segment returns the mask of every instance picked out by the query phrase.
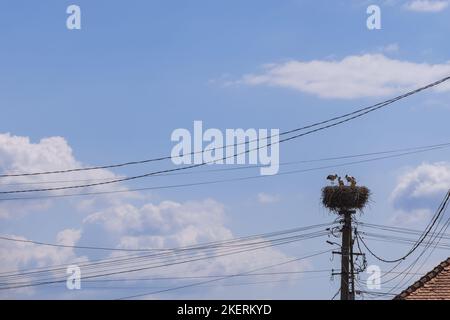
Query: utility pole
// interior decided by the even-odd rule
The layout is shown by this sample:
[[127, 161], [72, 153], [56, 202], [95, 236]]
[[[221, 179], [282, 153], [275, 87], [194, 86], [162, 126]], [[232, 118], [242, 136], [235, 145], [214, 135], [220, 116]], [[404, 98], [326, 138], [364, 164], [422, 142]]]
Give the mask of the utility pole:
[[[370, 194], [370, 190], [366, 187], [356, 185], [356, 178], [346, 175], [345, 179], [350, 183], [346, 186], [344, 182], [337, 174], [330, 174], [326, 179], [331, 181], [331, 186], [322, 187], [322, 202], [323, 206], [340, 217], [342, 226], [341, 231], [342, 238], [341, 249], [338, 253], [333, 250], [333, 254], [341, 254], [341, 269], [339, 273], [332, 273], [333, 275], [340, 274], [341, 278], [341, 283], [340, 290], [341, 300], [355, 300], [355, 277], [354, 256], [357, 255], [365, 256], [363, 253], [354, 253], [353, 250], [354, 238], [353, 240], [352, 216], [357, 210], [362, 211], [368, 201]], [[338, 185], [334, 185], [334, 180], [338, 180]], [[356, 272], [361, 272], [360, 267]], [[327, 243], [333, 244], [331, 241]]]
[[354, 256], [355, 254], [353, 250], [353, 247], [355, 239], [354, 237], [352, 240], [351, 238], [350, 255], [350, 277], [351, 283], [350, 300], [355, 300], [355, 273]]
[[340, 292], [341, 296], [341, 300], [354, 300], [355, 297], [354, 292], [354, 278], [353, 255], [352, 225], [352, 215], [356, 212], [352, 210], [343, 210], [338, 213], [343, 217], [342, 237], [341, 254], [341, 287]]

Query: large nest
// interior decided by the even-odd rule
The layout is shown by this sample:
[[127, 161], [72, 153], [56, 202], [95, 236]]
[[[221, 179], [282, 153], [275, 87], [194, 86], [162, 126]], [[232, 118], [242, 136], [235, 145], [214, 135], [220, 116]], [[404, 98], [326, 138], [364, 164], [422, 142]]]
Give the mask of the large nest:
[[362, 210], [367, 203], [369, 199], [370, 195], [370, 191], [367, 187], [361, 186], [357, 186], [353, 187], [349, 186], [327, 186], [322, 189], [322, 201], [323, 205], [331, 211], [336, 212], [350, 210]]

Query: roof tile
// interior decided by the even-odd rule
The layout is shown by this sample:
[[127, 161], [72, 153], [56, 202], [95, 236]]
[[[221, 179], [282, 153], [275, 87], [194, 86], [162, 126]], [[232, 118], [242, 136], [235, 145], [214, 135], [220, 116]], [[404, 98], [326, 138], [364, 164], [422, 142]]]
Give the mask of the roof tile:
[[450, 300], [450, 257], [449, 257], [417, 281], [394, 298], [394, 300]]

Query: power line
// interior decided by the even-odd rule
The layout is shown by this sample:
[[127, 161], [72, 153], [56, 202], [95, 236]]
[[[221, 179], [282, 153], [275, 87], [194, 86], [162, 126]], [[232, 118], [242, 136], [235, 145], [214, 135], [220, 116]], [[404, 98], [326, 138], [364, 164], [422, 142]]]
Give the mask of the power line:
[[[274, 272], [255, 273], [238, 275], [229, 274], [227, 275], [209, 275], [197, 276], [175, 277], [162, 277], [138, 279], [111, 279], [89, 280], [84, 280], [83, 283], [93, 283], [104, 282], [108, 283], [113, 282], [140, 282], [144, 281], [167, 280], [186, 280], [215, 278], [232, 276], [239, 277], [259, 277], [263, 276], [286, 275], [298, 275], [316, 273], [327, 273], [333, 271], [330, 269], [328, 270], [316, 270], [296, 271]], [[227, 284], [222, 285], [225, 286], [243, 285], [258, 284], [269, 283], [288, 282], [294, 280], [305, 280], [323, 278], [323, 276], [317, 276], [313, 277], [308, 277], [292, 278], [280, 280], [259, 281]], [[103, 286], [88, 286], [84, 285], [82, 289], [129, 289], [170, 288], [167, 286], [160, 287], [158, 286], [148, 287], [110, 286], [111, 285]], [[206, 287], [205, 285], [200, 287]]]
[[[278, 283], [282, 283], [295, 281], [306, 280], [325, 278], [328, 276], [314, 276], [312, 277], [300, 277], [287, 279], [271, 280], [258, 281], [246, 282], [242, 282], [230, 283], [222, 284], [222, 287], [230, 287], [239, 286], [252, 285], [261, 284]], [[172, 288], [169, 286], [131, 286], [133, 287], [125, 286], [83, 286], [83, 289], [95, 289], [118, 290], [127, 289], [131, 290], [142, 289], [151, 289]], [[206, 287], [216, 287], [216, 285], [198, 285], [197, 287], [205, 288]]]
[[340, 292], [340, 288], [339, 288], [336, 293], [335, 293], [331, 299], [332, 300], [334, 300]]
[[[220, 275], [216, 274], [211, 275], [184, 276], [153, 277], [151, 278], [136, 278], [114, 279], [105, 279], [87, 280], [82, 282], [90, 282], [94, 283], [103, 282], [136, 282], [147, 281], [164, 280], [162, 281], [169, 280], [187, 280], [209, 278], [216, 278], [229, 276], [233, 274], [222, 274]], [[267, 276], [280, 275], [301, 274], [312, 273], [325, 273], [332, 272], [332, 269], [324, 269], [322, 270], [314, 270], [292, 271], [285, 271], [271, 272], [255, 273], [239, 275], [239, 277]]]
[[[83, 279], [103, 277], [153, 269], [200, 261], [210, 259], [262, 249], [281, 245], [293, 243], [326, 235], [328, 233], [323, 233], [305, 238], [297, 237], [275, 239], [271, 241], [267, 241], [261, 245], [255, 246], [241, 250], [241, 248], [235, 249], [224, 248], [218, 249], [213, 252], [202, 252], [202, 256], [195, 252], [195, 256], [188, 253], [187, 257], [183, 257], [187, 253], [176, 254], [172, 260], [164, 260], [149, 264], [147, 260], [155, 260], [153, 256], [147, 257], [138, 257], [129, 262], [121, 263], [109, 263], [100, 265], [101, 269], [97, 271], [96, 266], [93, 267], [77, 265], [83, 268]], [[66, 278], [66, 268], [42, 270], [37, 273], [35, 272], [22, 273], [4, 276], [0, 277], [2, 281], [0, 289], [11, 289], [29, 286], [42, 285], [47, 285], [57, 283], [64, 282]], [[36, 276], [46, 276], [46, 272], [50, 274], [52, 278], [36, 278]], [[29, 281], [12, 282], [16, 278], [25, 279], [29, 279]], [[147, 258], [141, 263], [136, 263], [143, 258]], [[62, 280], [54, 280], [61, 276]], [[29, 278], [30, 273], [34, 278]], [[91, 273], [86, 271], [92, 270]]]
[[396, 294], [391, 293], [387, 292], [383, 292], [367, 291], [363, 291], [359, 290], [356, 292], [361, 293], [363, 293], [371, 295], [378, 296], [390, 295], [395, 296]]
[[442, 203], [438, 209], [437, 213], [432, 221], [431, 225], [426, 229], [424, 233], [419, 239], [413, 247], [403, 256], [397, 259], [393, 259], [391, 260], [383, 258], [373, 252], [367, 245], [359, 233], [357, 233], [357, 236], [366, 249], [368, 250], [370, 254], [380, 261], [388, 263], [395, 263], [406, 259], [410, 255], [418, 248], [428, 235], [435, 225], [437, 220], [442, 214], [450, 197], [450, 189], [446, 194]]
[[[184, 249], [185, 247], [179, 250], [174, 251], [175, 255], [168, 253], [161, 253], [134, 257], [122, 259], [108, 260], [102, 263], [95, 263], [77, 264], [84, 269], [84, 279], [87, 279], [86, 270], [89, 270], [91, 266], [96, 267], [101, 267], [105, 273], [106, 267], [110, 266], [117, 271], [118, 270], [122, 270], [124, 268], [118, 269], [117, 267], [123, 264], [138, 262], [138, 260], [145, 260], [145, 261], [168, 257], [170, 258], [174, 257], [177, 259], [187, 254], [188, 256], [192, 253], [197, 253], [188, 249], [203, 249], [202, 254], [208, 253], [208, 249], [214, 249], [215, 256], [203, 257], [196, 259], [189, 260], [186, 262], [212, 258], [225, 255], [248, 251], [284, 244], [291, 243], [323, 236], [329, 233], [327, 230], [310, 233], [268, 240], [251, 243], [244, 242], [241, 247], [251, 247], [248, 249], [241, 251], [239, 247], [231, 249], [227, 247], [223, 248], [219, 247], [205, 245], [200, 247]], [[50, 273], [54, 276], [56, 275], [58, 271], [65, 274], [66, 268], [52, 268], [41, 270], [28, 272], [24, 272], [2, 275], [0, 279], [10, 279], [27, 275], [34, 275]], [[162, 264], [157, 264], [155, 267], [165, 266], [178, 264], [179, 263], [165, 262]], [[109, 274], [103, 274], [100, 276], [105, 276]], [[218, 253], [225, 253], [219, 255]], [[133, 266], [135, 269], [137, 266]]]
[[[419, 235], [423, 233], [423, 231], [412, 229], [400, 227], [396, 227], [392, 226], [375, 224], [359, 222], [358, 225], [367, 228], [379, 230], [386, 231], [403, 234], [415, 234], [415, 235], [419, 234]], [[444, 234], [443, 237], [445, 239], [450, 239], [450, 234]]]
[[[193, 258], [180, 261], [175, 261], [161, 264], [153, 265], [147, 265], [125, 269], [123, 270], [120, 269], [103, 273], [97, 274], [92, 274], [84, 275], [82, 279], [87, 279], [110, 276], [123, 274], [147, 270], [151, 269], [171, 266], [188, 263], [209, 259], [227, 256], [235, 254], [247, 252], [266, 248], [294, 242], [299, 240], [291, 240], [278, 243], [242, 250], [236, 250], [229, 252], [222, 253], [212, 256], [208, 256], [197, 258]], [[66, 282], [66, 278], [59, 280], [46, 280], [39, 282], [33, 283], [15, 284], [8, 286], [4, 287], [0, 287], [0, 290], [6, 290], [37, 286]], [[328, 250], [325, 252], [329, 252], [332, 250]], [[326, 253], [323, 252], [319, 254]]]
[[[144, 264], [131, 265], [132, 266], [125, 265], [124, 267], [118, 268], [116, 264], [112, 265], [113, 269], [108, 269], [103, 266], [99, 274], [96, 270], [90, 273], [85, 271], [89, 268], [83, 268], [83, 279], [87, 279], [118, 275], [134, 272], [152, 269], [172, 266], [215, 258], [231, 255], [239, 253], [248, 252], [283, 244], [296, 242], [300, 239], [292, 239], [294, 240], [282, 241], [274, 241], [262, 246], [253, 247], [243, 250], [230, 249], [224, 250], [218, 250], [214, 255], [196, 256], [188, 256], [187, 259], [179, 259], [178, 255], [174, 260], [165, 261], [151, 264], [146, 263], [146, 260]], [[8, 282], [3, 283], [4, 287], [0, 287], [0, 290], [9, 289], [13, 289], [31, 286], [46, 285], [60, 283], [66, 280], [65, 272], [61, 272], [62, 280], [54, 280], [58, 278], [58, 274], [52, 273], [52, 278], [36, 279], [32, 282], [28, 281], [15, 282], [11, 282], [12, 279], [8, 279]], [[23, 277], [23, 275], [19, 274], [14, 277]]]
[[[110, 259], [103, 259], [96, 261], [92, 261], [88, 263], [82, 263], [77, 265], [85, 269], [92, 266], [105, 266], [105, 264], [110, 264], [117, 267], [120, 263], [131, 261], [135, 261], [138, 259], [152, 259], [170, 256], [173, 254], [188, 253], [195, 251], [221, 248], [220, 247], [243, 243], [248, 247], [250, 241], [257, 239], [269, 239], [276, 236], [281, 236], [289, 233], [306, 231], [332, 225], [334, 223], [324, 223], [303, 227], [267, 233], [263, 233], [247, 236], [223, 240], [203, 243], [195, 245], [185, 246], [174, 248], [163, 249], [163, 253], [157, 253], [148, 255], [117, 257]], [[65, 271], [67, 264], [63, 264], [44, 268], [24, 269], [17, 271], [6, 272], [0, 273], [0, 278], [15, 276], [32, 275], [38, 274], [44, 272], [48, 272]], [[308, 239], [312, 237], [323, 235], [328, 233], [328, 230], [323, 231], [322, 230], [309, 233], [298, 234], [295, 239]], [[269, 241], [274, 241], [285, 240], [286, 238], [270, 239]]]
[[[402, 99], [438, 85], [449, 80], [450, 76], [448, 76], [427, 85], [390, 99], [375, 104], [367, 107], [361, 108], [351, 112], [325, 120], [301, 127], [285, 131], [277, 135], [274, 135], [267, 137], [271, 139], [277, 136], [282, 136], [318, 126], [364, 112], [362, 115], [376, 110]], [[113, 168], [159, 161], [171, 159], [171, 156], [164, 156], [155, 158], [107, 165], [81, 168], [76, 168], [60, 170], [26, 173], [6, 174], [0, 175], [0, 178], [7, 177], [32, 176], [38, 175], [55, 174], [72, 172], [93, 170]], [[218, 148], [213, 148], [202, 151], [192, 152], [178, 156], [180, 157], [214, 150]], [[227, 145], [221, 148], [234, 147], [239, 145], [248, 144], [258, 140], [254, 140], [237, 144]], [[341, 121], [337, 124], [343, 123]], [[354, 119], [353, 117], [349, 119]], [[324, 127], [328, 128], [329, 126]], [[356, 117], [362, 116], [360, 115]]]
[[[424, 260], [422, 264], [418, 270], [420, 270], [429, 257], [439, 244], [440, 241], [446, 230], [450, 224], [450, 217], [447, 220], [437, 233], [437, 229], [433, 230], [430, 236], [430, 238], [425, 245], [425, 247], [415, 260], [407, 267], [400, 272], [395, 276], [387, 280], [383, 281], [383, 285], [396, 279], [401, 276], [403, 276], [399, 282], [386, 293], [379, 296], [387, 295], [391, 294], [393, 291], [401, 286], [403, 281], [408, 275], [412, 274], [411, 280], [415, 273], [410, 272], [430, 247], [430, 246], [434, 244], [434, 248], [433, 249], [428, 256], [428, 258]], [[448, 205], [448, 198], [444, 198], [439, 206], [444, 212]], [[397, 263], [394, 267], [382, 276], [383, 277], [392, 272], [404, 261], [402, 260]], [[438, 219], [438, 223], [442, 222], [443, 216], [442, 213]], [[430, 222], [428, 226], [432, 225], [435, 219], [433, 218]], [[434, 217], [437, 217], [440, 210], [435, 213]], [[438, 241], [435, 240], [439, 237]]]
[[427, 149], [380, 157], [332, 165], [317, 167], [306, 169], [293, 170], [272, 175], [260, 175], [226, 179], [222, 179], [198, 182], [150, 187], [105, 191], [88, 192], [68, 194], [51, 195], [39, 196], [17, 197], [6, 198], [0, 199], [2, 201], [40, 200], [45, 199], [72, 197], [79, 196], [90, 196], [123, 193], [127, 193], [141, 191], [157, 190], [178, 188], [209, 185], [228, 182], [243, 181], [264, 178], [295, 174], [340, 167], [351, 165], [359, 164], [405, 156], [424, 152], [439, 149], [437, 148], [433, 148], [431, 149]]
[[[410, 239], [398, 237], [391, 237], [384, 235], [369, 233], [360, 233], [364, 235], [366, 239], [371, 239], [369, 240], [380, 242], [395, 243], [408, 245], [413, 244], [415, 244], [417, 240]], [[448, 244], [441, 244], [436, 248], [445, 249], [450, 249], [450, 244], [446, 243]], [[421, 246], [426, 246], [426, 244], [422, 243]]]
[[[327, 161], [372, 156], [376, 155], [387, 154], [411, 151], [424, 152], [445, 148], [450, 146], [450, 142], [423, 146], [395, 149], [375, 152], [371, 152], [347, 155], [329, 157], [306, 160], [301, 160], [282, 162], [277, 165], [281, 166], [286, 166], [306, 163], [323, 162]], [[191, 171], [171, 173], [154, 175], [159, 177], [164, 176], [172, 176], [205, 173], [233, 171], [251, 169], [264, 167], [264, 165], [248, 165], [246, 166], [235, 167], [229, 168], [213, 169], [198, 171]], [[15, 183], [6, 183], [0, 184], [0, 186], [9, 186], [32, 185], [36, 185], [60, 183], [86, 182], [93, 181], [108, 181], [112, 178], [101, 178], [97, 179], [81, 179], [61, 180], [39, 181]]]
[[[420, 254], [406, 270], [408, 272], [414, 268], [422, 257], [430, 247], [434, 244], [434, 246], [427, 257], [424, 260], [417, 270], [417, 271], [421, 269], [439, 244], [441, 240], [443, 235], [449, 226], [450, 224], [450, 218], [448, 218], [439, 231], [436, 234], [436, 230], [434, 230], [432, 235], [431, 235], [426, 247]], [[407, 273], [404, 273], [402, 278], [395, 287], [390, 290], [389, 293], [400, 287], [411, 280], [415, 276], [410, 276], [407, 281], [403, 282], [408, 275]], [[448, 202], [444, 204], [444, 209], [445, 211], [448, 205]], [[443, 217], [444, 216], [440, 216], [439, 223], [440, 223]]]
[[[228, 156], [225, 156], [221, 159], [209, 161], [183, 167], [161, 170], [138, 175], [101, 182], [85, 184], [83, 185], [77, 185], [49, 188], [32, 189], [22, 190], [2, 191], [0, 194], [26, 193], [35, 192], [57, 191], [62, 190], [83, 188], [104, 185], [122, 182], [139, 179], [160, 174], [185, 170], [200, 167], [208, 164], [212, 164], [219, 161], [224, 161], [230, 158], [233, 158], [240, 155], [244, 155], [260, 149], [269, 147], [274, 144], [278, 144], [289, 141], [320, 131], [339, 125], [363, 116], [369, 113], [389, 105], [397, 101], [406, 97], [437, 85], [450, 79], [450, 76], [428, 85], [407, 93], [403, 95], [379, 104], [375, 107], [360, 110], [354, 113], [355, 115], [340, 121], [289, 137], [280, 140], [276, 142], [270, 142], [263, 146], [261, 146]], [[325, 122], [330, 122], [330, 120], [326, 120]]]
[[208, 280], [185, 285], [181, 286], [174, 287], [162, 290], [138, 294], [130, 296], [119, 298], [119, 300], [133, 299], [136, 298], [146, 296], [178, 290], [197, 286], [205, 284], [232, 278], [237, 276], [259, 271], [291, 263], [295, 262], [320, 255], [324, 254], [333, 250], [327, 250], [297, 258], [293, 259], [280, 263], [270, 265], [258, 268], [253, 269], [248, 271], [226, 276], [216, 279]]
[[305, 227], [301, 227], [289, 229], [268, 233], [249, 236], [242, 238], [238, 238], [226, 240], [222, 242], [215, 242], [203, 244], [193, 246], [174, 248], [140, 248], [136, 249], [93, 246], [88, 246], [68, 245], [44, 242], [26, 239], [13, 238], [4, 236], [0, 236], [0, 240], [24, 243], [28, 243], [38, 245], [56, 247], [62, 248], [83, 249], [94, 250], [117, 251], [135, 252], [158, 251], [176, 251], [190, 249], [202, 248], [213, 245], [219, 246], [223, 243], [225, 244], [237, 241], [238, 240], [242, 241], [242, 239], [247, 241], [253, 238], [259, 237], [264, 238], [271, 237], [284, 234], [295, 233], [307, 230], [330, 225], [330, 223], [326, 223]]

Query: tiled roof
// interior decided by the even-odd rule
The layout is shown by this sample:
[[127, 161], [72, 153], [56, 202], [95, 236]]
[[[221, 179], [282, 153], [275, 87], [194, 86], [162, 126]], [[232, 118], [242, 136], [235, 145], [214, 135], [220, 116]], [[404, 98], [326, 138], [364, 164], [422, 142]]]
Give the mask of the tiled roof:
[[394, 298], [397, 300], [450, 300], [450, 258], [448, 258], [442, 262], [432, 270]]

